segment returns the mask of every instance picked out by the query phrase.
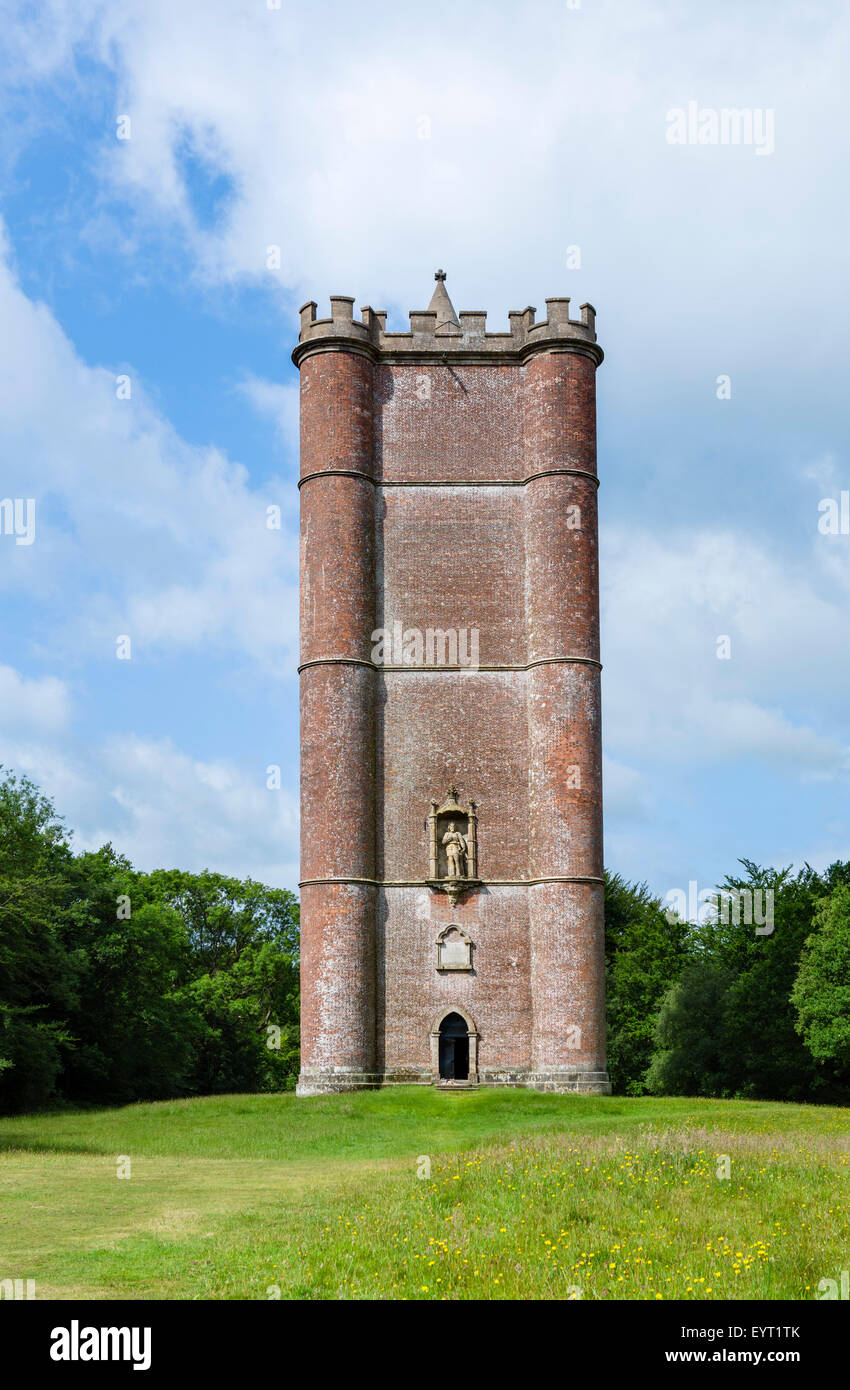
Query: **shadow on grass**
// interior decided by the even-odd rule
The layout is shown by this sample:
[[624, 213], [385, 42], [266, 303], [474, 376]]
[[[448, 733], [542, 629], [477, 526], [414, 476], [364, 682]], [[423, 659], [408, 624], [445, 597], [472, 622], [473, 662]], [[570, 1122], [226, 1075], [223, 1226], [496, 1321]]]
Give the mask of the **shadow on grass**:
[[21, 1153], [44, 1154], [52, 1153], [63, 1154], [77, 1154], [95, 1156], [104, 1156], [112, 1151], [94, 1145], [75, 1142], [48, 1142], [29, 1138], [22, 1132], [18, 1134], [3, 1134], [0, 1138], [0, 1153], [16, 1152]]

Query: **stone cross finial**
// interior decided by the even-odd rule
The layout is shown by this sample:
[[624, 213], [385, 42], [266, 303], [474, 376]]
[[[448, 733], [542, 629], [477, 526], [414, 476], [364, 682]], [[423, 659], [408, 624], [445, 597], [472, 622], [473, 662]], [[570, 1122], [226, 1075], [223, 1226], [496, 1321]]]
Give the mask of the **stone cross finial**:
[[434, 277], [436, 281], [446, 281], [446, 272], [439, 268], [435, 273], [435, 277]]

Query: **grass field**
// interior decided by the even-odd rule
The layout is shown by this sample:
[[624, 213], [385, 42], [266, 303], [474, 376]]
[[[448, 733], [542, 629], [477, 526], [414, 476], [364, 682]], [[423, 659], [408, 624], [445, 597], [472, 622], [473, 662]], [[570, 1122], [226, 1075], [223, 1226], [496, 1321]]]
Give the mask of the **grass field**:
[[[520, 1091], [483, 1091], [446, 1095], [427, 1089], [399, 1089], [298, 1101], [291, 1095], [232, 1096], [0, 1119], [0, 1278], [34, 1278], [39, 1298], [296, 1299], [378, 1298], [813, 1299], [820, 1281], [850, 1267], [850, 1110], [766, 1103], [552, 1096]], [[117, 1178], [120, 1159], [130, 1159], [130, 1178]]]

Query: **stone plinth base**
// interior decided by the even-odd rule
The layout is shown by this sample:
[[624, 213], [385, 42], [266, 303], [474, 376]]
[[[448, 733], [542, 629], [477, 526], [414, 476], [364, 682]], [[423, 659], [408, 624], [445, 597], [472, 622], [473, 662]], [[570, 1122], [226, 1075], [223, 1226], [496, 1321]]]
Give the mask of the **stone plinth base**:
[[383, 1084], [383, 1076], [379, 1073], [321, 1071], [323, 1072], [301, 1073], [296, 1086], [296, 1095], [302, 1097], [378, 1088]]
[[296, 1088], [296, 1096], [305, 1097], [402, 1085], [434, 1086], [438, 1089], [474, 1089], [478, 1086], [533, 1089], [545, 1092], [607, 1095], [611, 1093], [611, 1085], [607, 1072], [602, 1070], [583, 1070], [532, 1072], [522, 1069], [481, 1071], [472, 1082], [447, 1084], [436, 1079], [430, 1071], [412, 1069], [404, 1072], [341, 1072], [328, 1071], [301, 1073]]
[[611, 1083], [606, 1071], [594, 1071], [578, 1070], [566, 1072], [544, 1072], [532, 1073], [524, 1083], [526, 1087], [540, 1091], [558, 1093], [575, 1093], [607, 1095], [611, 1094]]
[[611, 1094], [611, 1083], [606, 1071], [581, 1069], [538, 1072], [523, 1069], [509, 1070], [481, 1070], [479, 1077], [480, 1085], [490, 1087], [507, 1087], [522, 1088], [554, 1093]]

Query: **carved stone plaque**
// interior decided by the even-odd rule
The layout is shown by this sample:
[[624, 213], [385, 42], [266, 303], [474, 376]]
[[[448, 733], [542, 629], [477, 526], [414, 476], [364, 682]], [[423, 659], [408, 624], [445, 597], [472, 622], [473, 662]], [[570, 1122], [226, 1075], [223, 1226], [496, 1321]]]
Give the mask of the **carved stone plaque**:
[[467, 933], [457, 925], [451, 924], [440, 932], [437, 938], [437, 956], [436, 967], [438, 971], [471, 971], [473, 967], [471, 957], [473, 943]]

